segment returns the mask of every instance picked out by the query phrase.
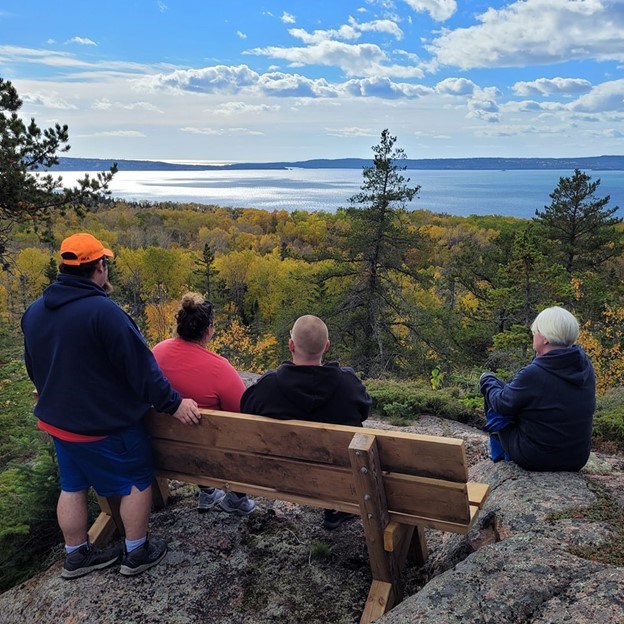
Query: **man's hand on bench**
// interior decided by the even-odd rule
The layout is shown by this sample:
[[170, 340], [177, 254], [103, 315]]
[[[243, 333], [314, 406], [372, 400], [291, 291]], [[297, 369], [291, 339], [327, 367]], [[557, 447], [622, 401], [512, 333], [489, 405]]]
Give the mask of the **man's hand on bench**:
[[201, 417], [197, 404], [193, 399], [185, 398], [180, 404], [177, 410], [173, 413], [173, 417], [186, 425], [199, 424]]

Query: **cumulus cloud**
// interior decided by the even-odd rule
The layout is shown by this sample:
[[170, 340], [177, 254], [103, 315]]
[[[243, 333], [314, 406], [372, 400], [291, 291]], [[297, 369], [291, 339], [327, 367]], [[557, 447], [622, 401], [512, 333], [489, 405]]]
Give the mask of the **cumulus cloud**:
[[287, 48], [273, 46], [249, 50], [247, 54], [260, 55], [285, 60], [296, 66], [309, 65], [334, 66], [343, 70], [347, 76], [381, 76], [411, 78], [419, 78], [424, 75], [423, 71], [417, 67], [398, 65], [387, 65], [389, 59], [385, 52], [378, 46], [374, 44], [357, 44], [353, 45], [340, 42], [327, 40], [311, 46]]
[[21, 98], [25, 103], [33, 105], [43, 106], [47, 108], [62, 110], [76, 110], [78, 107], [68, 102], [57, 94], [53, 93], [24, 93]]
[[157, 6], [160, 12], [163, 13], [167, 11], [168, 7], [164, 2], [160, 1], [158, 1], [157, 4]]
[[436, 21], [442, 22], [450, 18], [457, 11], [457, 2], [454, 0], [405, 0], [403, 1], [414, 10], [422, 13], [426, 12]]
[[517, 95], [524, 96], [531, 96], [540, 95], [544, 96], [557, 95], [574, 95], [590, 91], [592, 86], [588, 80], [582, 79], [568, 79], [557, 77], [552, 79], [541, 78], [534, 81], [526, 82], [518, 82], [513, 85], [512, 89]]
[[292, 24], [296, 22], [296, 18], [291, 14], [290, 14], [285, 11], [284, 11], [280, 19], [283, 23]]
[[239, 30], [236, 34], [241, 39], [246, 39], [247, 37], [247, 35]]
[[147, 76], [136, 81], [136, 86], [150, 90], [168, 89], [183, 91], [190, 91], [200, 93], [227, 92], [235, 92], [244, 87], [257, 84], [259, 75], [246, 65], [230, 66], [219, 65], [200, 69], [177, 70], [168, 74], [158, 74]]
[[76, 43], [82, 45], [93, 46], [97, 46], [97, 44], [92, 40], [88, 38], [85, 38], [77, 36], [65, 42], [67, 43], [66, 44], [72, 43]]
[[624, 60], [624, 4], [619, 0], [518, 0], [501, 9], [490, 8], [478, 17], [480, 24], [470, 27], [444, 31], [426, 47], [435, 57], [438, 63], [466, 69], [484, 67], [516, 67], [534, 64], [551, 64], [573, 59]]
[[389, 34], [399, 40], [403, 39], [403, 33], [395, 21], [387, 19], [379, 20], [375, 20], [368, 22], [359, 22], [352, 17], [350, 17], [347, 24], [341, 26], [337, 29], [321, 30], [316, 30], [310, 33], [304, 29], [298, 28], [289, 29], [289, 34], [307, 44], [317, 44], [323, 41], [334, 40], [344, 40], [348, 41], [360, 38], [362, 33], [367, 32], [376, 32]]
[[566, 105], [567, 109], [577, 112], [597, 113], [598, 112], [621, 112], [624, 108], [624, 78], [618, 80], [610, 81], [597, 85], [588, 93], [578, 98], [577, 100]]
[[440, 94], [460, 96], [472, 96], [478, 89], [477, 85], [470, 80], [463, 78], [449, 78], [439, 82], [436, 86], [436, 92]]
[[435, 93], [430, 87], [405, 83], [396, 83], [384, 77], [377, 77], [357, 80], [351, 80], [344, 84], [343, 88], [349, 95], [357, 97], [377, 97], [387, 99], [397, 99], [401, 98], [414, 99]]

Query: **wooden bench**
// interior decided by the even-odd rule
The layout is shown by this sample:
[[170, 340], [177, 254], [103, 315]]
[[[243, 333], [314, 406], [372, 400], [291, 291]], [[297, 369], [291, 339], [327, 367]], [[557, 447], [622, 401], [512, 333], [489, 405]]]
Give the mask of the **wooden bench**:
[[[149, 419], [153, 442], [158, 484], [153, 490], [156, 507], [166, 505], [168, 495], [168, 479], [172, 479], [265, 497], [359, 514], [363, 525], [373, 580], [360, 623], [372, 622], [402, 599], [401, 571], [408, 557], [418, 563], [424, 562], [428, 554], [424, 533], [425, 527], [463, 534], [468, 531], [489, 492], [489, 485], [468, 482], [464, 442], [457, 439], [381, 430], [291, 420], [286, 421], [254, 416], [201, 409], [202, 420], [199, 426], [185, 426], [166, 414], [153, 413]], [[110, 540], [116, 528], [121, 528], [116, 502], [103, 499], [101, 515], [90, 530], [90, 539], [98, 545]]]

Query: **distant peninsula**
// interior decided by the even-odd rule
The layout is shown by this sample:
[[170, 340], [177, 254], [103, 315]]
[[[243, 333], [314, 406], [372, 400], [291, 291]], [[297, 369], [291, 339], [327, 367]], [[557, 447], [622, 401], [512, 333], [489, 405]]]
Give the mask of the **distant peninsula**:
[[[245, 170], [284, 170], [296, 168], [307, 169], [361, 169], [372, 165], [372, 159], [351, 158], [331, 159], [316, 159], [292, 162], [236, 163], [217, 165], [172, 163], [160, 161], [93, 158], [82, 158], [60, 157], [58, 165], [53, 168], [58, 171], [99, 171], [107, 169], [116, 161], [120, 171], [192, 171]], [[410, 170], [571, 170], [575, 169], [604, 171], [611, 170], [624, 170], [624, 155], [602, 155], [604, 156], [569, 158], [466, 158], [432, 159], [406, 159], [400, 164]]]

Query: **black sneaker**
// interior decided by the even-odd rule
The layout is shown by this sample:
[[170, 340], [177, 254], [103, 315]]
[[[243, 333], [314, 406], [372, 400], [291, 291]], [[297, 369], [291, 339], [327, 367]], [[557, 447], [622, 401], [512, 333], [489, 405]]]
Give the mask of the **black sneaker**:
[[165, 556], [167, 552], [167, 544], [165, 540], [161, 539], [148, 539], [144, 544], [130, 552], [125, 552], [120, 570], [121, 575], [132, 576], [137, 575], [154, 566], [160, 562]]
[[96, 549], [92, 544], [87, 543], [66, 556], [63, 570], [60, 576], [65, 579], [72, 579], [81, 577], [95, 570], [106, 568], [118, 561], [120, 553], [120, 548], [115, 546], [104, 549]]
[[333, 530], [345, 522], [355, 519], [358, 516], [355, 514], [327, 509], [324, 512], [323, 527], [327, 530]]

